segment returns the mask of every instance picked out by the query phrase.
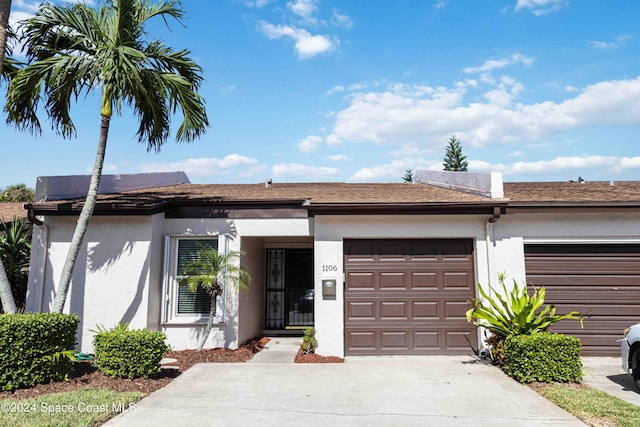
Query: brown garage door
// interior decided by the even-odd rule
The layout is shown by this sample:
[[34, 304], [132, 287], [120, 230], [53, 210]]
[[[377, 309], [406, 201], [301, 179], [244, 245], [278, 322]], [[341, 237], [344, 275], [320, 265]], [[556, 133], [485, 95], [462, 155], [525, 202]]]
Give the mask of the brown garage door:
[[466, 321], [465, 313], [468, 308], [468, 302], [475, 294], [473, 260], [473, 243], [471, 239], [445, 239], [433, 240], [404, 239], [400, 240], [344, 240], [345, 294], [345, 351], [346, 355], [437, 354], [468, 354], [470, 350], [469, 342], [476, 348], [476, 329]]
[[640, 245], [554, 245], [533, 244], [525, 246], [525, 256], [527, 283], [545, 287], [547, 292], [546, 302], [554, 304], [557, 308], [557, 314], [563, 314], [575, 310], [591, 316], [584, 319], [584, 329], [575, 321], [561, 321], [551, 330], [574, 335], [582, 340], [584, 355], [619, 355], [619, 343], [615, 342], [622, 337], [622, 331], [631, 324], [640, 322]]

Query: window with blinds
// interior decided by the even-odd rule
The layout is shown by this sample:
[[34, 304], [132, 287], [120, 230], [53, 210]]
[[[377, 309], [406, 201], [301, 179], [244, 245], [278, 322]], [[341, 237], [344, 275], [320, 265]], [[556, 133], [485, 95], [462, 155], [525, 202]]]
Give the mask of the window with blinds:
[[[177, 315], [205, 315], [209, 314], [211, 306], [211, 297], [200, 285], [195, 292], [191, 292], [187, 286], [182, 285], [178, 285], [177, 300]], [[177, 250], [177, 268], [176, 275], [178, 280], [188, 277], [186, 267], [191, 262], [197, 260], [200, 253], [203, 249], [209, 248], [218, 249], [218, 238], [212, 239], [179, 239]]]

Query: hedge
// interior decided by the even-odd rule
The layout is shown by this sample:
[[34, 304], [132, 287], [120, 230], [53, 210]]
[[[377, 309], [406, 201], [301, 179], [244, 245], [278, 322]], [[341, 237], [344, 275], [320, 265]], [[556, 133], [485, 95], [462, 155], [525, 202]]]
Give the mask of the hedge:
[[171, 350], [165, 342], [167, 336], [163, 333], [144, 329], [138, 330], [129, 330], [125, 327], [101, 332], [94, 336], [95, 365], [104, 375], [114, 378], [129, 378], [148, 377], [161, 371], [160, 362], [166, 353]]
[[5, 390], [14, 390], [18, 388], [67, 379], [73, 368], [73, 364], [70, 358], [64, 356], [63, 352], [73, 351], [76, 343], [76, 334], [79, 322], [78, 316], [55, 313], [31, 313], [27, 314], [0, 314], [0, 389]]
[[510, 336], [505, 340], [503, 371], [521, 383], [544, 382], [582, 382], [581, 342], [578, 338], [560, 334], [542, 332], [529, 335]]

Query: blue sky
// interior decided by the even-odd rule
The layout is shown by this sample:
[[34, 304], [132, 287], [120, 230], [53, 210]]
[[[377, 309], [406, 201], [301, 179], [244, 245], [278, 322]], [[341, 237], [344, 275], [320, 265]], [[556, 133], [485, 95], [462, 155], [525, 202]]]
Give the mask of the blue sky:
[[[148, 30], [176, 49], [187, 48], [203, 68], [206, 81], [202, 88], [211, 125], [204, 137], [190, 145], [167, 141], [160, 153], [150, 152], [134, 138], [137, 127], [129, 110], [112, 120], [104, 173], [131, 173], [184, 170], [194, 183], [256, 183], [271, 177], [276, 182], [323, 181], [368, 182], [398, 182], [406, 168], [441, 170], [445, 144], [453, 133], [460, 138], [472, 172], [502, 171], [505, 181], [564, 181], [581, 176], [587, 180], [637, 180], [640, 172], [640, 3], [636, 0], [477, 0], [190, 0], [182, 2], [186, 13], [184, 27], [172, 21], [168, 31], [160, 21]], [[79, 131], [76, 138], [65, 141], [47, 129], [39, 138], [1, 125], [0, 187], [20, 182], [35, 186], [36, 176], [87, 174], [93, 165], [100, 121], [98, 97], [90, 96], [72, 107], [72, 116]], [[27, 0], [13, 0], [11, 21], [32, 15], [38, 4]]]

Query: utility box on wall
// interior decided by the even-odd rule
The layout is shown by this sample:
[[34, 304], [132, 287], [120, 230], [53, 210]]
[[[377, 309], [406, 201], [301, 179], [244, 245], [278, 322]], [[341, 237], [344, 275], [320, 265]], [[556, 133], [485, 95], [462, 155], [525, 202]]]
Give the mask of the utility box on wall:
[[337, 280], [335, 279], [322, 279], [322, 295], [324, 299], [335, 299], [336, 297], [336, 286]]

